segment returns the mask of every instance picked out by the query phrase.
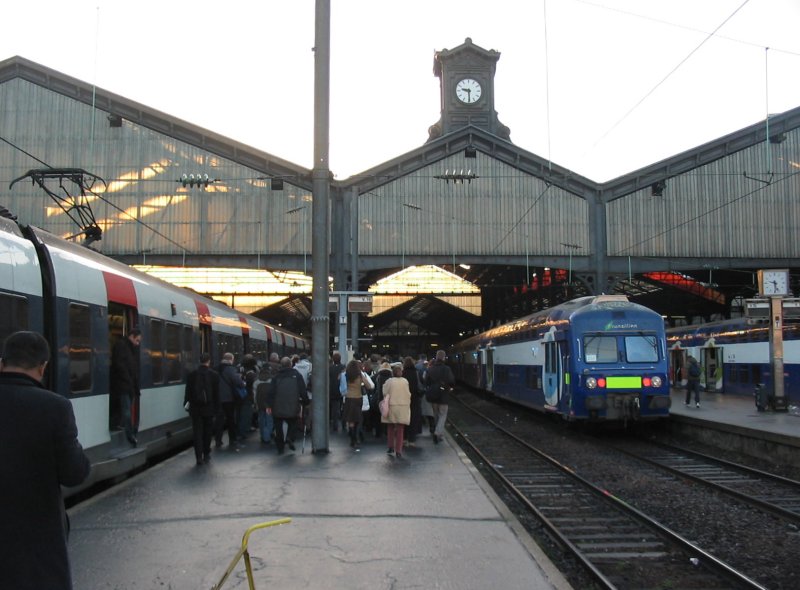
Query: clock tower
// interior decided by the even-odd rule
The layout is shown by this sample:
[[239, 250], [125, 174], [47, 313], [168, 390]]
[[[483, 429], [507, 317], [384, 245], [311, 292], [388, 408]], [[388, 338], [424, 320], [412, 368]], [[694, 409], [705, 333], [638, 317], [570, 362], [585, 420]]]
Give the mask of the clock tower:
[[501, 53], [493, 50], [486, 50], [473, 44], [471, 38], [467, 38], [463, 44], [451, 50], [445, 49], [434, 53], [434, 75], [440, 79], [441, 115], [440, 120], [429, 128], [429, 141], [469, 125], [483, 129], [505, 140], [510, 140], [510, 129], [499, 122], [495, 109], [494, 80], [496, 65]]

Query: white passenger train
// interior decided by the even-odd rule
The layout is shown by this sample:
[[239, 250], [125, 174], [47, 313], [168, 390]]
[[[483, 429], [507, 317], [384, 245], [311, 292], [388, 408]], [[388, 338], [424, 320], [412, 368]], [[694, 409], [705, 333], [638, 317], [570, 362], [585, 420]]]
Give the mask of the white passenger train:
[[[10, 219], [0, 217], [0, 342], [16, 330], [33, 330], [44, 334], [52, 347], [52, 357], [46, 376], [46, 387], [72, 400], [79, 431], [79, 438], [93, 464], [92, 476], [82, 487], [124, 474], [145, 465], [147, 458], [189, 441], [191, 426], [183, 406], [185, 377], [196, 366], [200, 353], [209, 352], [215, 367], [224, 352], [233, 352], [238, 360], [247, 352], [264, 362], [272, 351], [283, 355], [306, 351], [310, 344], [304, 339], [190, 291], [169, 284], [124, 265], [90, 249], [59, 238], [41, 229], [22, 225]], [[136, 326], [142, 331], [140, 382], [141, 386], [139, 448], [131, 449], [121, 431], [112, 429], [109, 387], [110, 352], [114, 343]]]

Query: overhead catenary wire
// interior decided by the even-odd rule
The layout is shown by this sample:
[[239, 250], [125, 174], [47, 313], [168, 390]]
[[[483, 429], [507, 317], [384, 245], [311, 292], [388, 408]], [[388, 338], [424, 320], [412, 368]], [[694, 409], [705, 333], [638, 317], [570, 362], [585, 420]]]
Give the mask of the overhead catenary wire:
[[719, 25], [711, 32], [693, 49], [682, 59], [658, 82], [648, 91], [630, 108], [604, 133], [593, 143], [589, 149], [584, 152], [583, 156], [586, 156], [588, 152], [594, 149], [636, 110], [660, 87], [674, 74], [704, 45], [747, 4], [751, 0], [744, 0], [744, 2], [737, 8]]

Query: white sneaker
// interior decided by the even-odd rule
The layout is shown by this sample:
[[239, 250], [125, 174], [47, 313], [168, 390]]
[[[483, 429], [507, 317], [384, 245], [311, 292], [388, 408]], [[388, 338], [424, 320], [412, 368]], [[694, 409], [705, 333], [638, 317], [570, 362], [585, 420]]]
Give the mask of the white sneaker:
[[700, 403], [696, 403], [696, 408], [700, 408]]

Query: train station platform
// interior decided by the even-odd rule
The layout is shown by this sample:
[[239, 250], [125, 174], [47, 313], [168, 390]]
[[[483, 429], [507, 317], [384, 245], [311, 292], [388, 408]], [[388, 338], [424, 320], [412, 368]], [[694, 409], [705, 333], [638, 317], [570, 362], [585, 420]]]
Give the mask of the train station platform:
[[741, 451], [753, 456], [770, 461], [792, 465], [800, 472], [800, 421], [800, 407], [791, 404], [787, 411], [774, 412], [770, 410], [759, 412], [756, 408], [753, 397], [716, 393], [700, 392], [700, 408], [695, 407], [694, 399], [689, 406], [685, 405], [685, 389], [673, 389], [671, 393], [672, 405], [670, 410], [673, 433], [690, 432], [694, 435], [701, 434], [700, 438], [706, 442]]
[[[377, 590], [383, 588], [536, 589], [571, 588], [450, 438], [435, 446], [429, 436], [422, 436], [401, 460], [387, 455], [385, 442], [369, 438], [356, 453], [350, 448], [345, 434], [331, 434], [330, 453], [312, 455], [309, 440], [304, 454], [298, 441], [295, 451], [278, 456], [273, 446], [261, 446], [254, 432], [241, 452], [216, 449], [209, 464], [197, 466], [191, 448], [70, 510], [71, 528], [69, 547], [75, 588], [198, 590], [216, 585], [241, 547], [243, 535], [251, 525], [288, 517], [291, 523], [253, 531], [248, 544], [256, 589], [331, 588]], [[241, 560], [222, 588], [248, 588], [245, 566]]]

